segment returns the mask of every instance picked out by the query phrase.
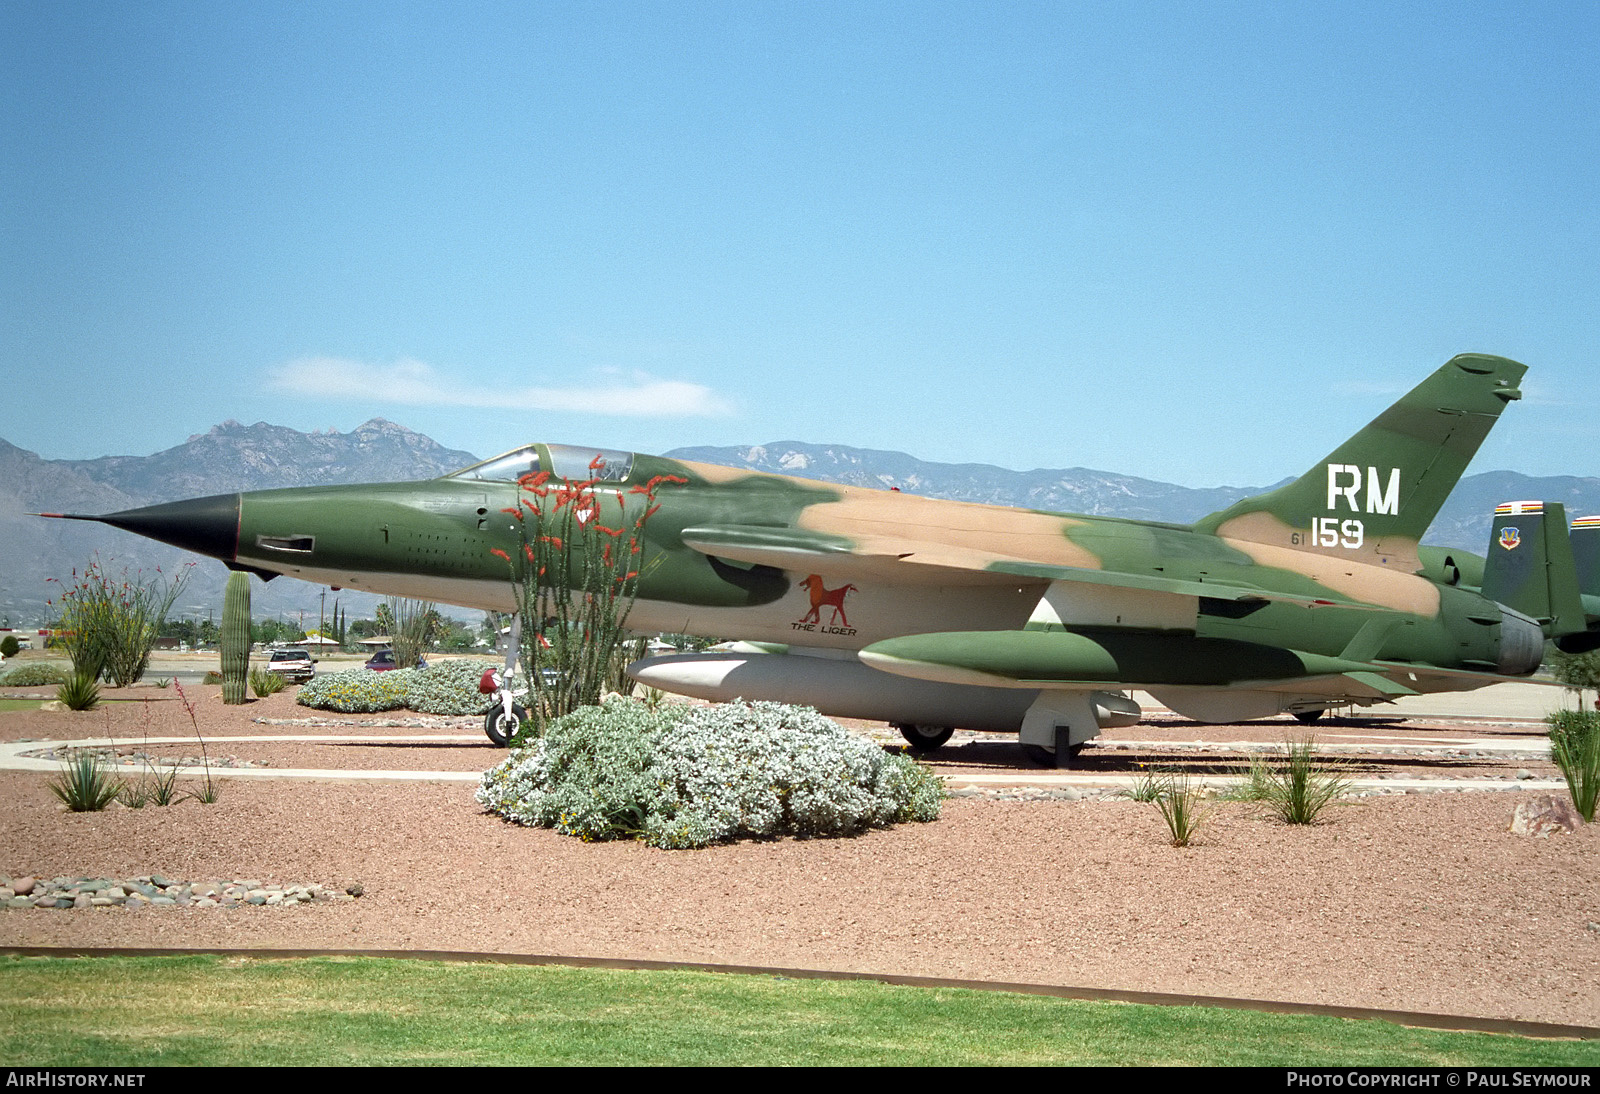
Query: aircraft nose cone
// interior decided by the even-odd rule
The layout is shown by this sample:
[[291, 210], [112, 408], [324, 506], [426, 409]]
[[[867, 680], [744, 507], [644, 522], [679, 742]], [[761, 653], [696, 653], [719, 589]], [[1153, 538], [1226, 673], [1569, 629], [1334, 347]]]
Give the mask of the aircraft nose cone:
[[90, 519], [188, 550], [226, 561], [234, 561], [237, 551], [240, 511], [240, 494], [234, 493], [199, 498], [128, 510], [96, 517], [78, 519]]

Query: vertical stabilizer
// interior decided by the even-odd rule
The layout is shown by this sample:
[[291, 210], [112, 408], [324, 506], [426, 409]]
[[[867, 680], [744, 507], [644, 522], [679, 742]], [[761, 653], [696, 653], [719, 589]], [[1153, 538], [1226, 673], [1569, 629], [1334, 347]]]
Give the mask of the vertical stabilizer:
[[1242, 501], [1199, 522], [1195, 527], [1227, 538], [1291, 547], [1409, 571], [1420, 569], [1416, 546], [1508, 402], [1521, 398], [1518, 386], [1527, 367], [1508, 358], [1464, 353], [1452, 359], [1298, 479], [1272, 492]]
[[1578, 573], [1563, 505], [1526, 501], [1501, 504], [1496, 508], [1481, 594], [1539, 622], [1547, 637], [1556, 638], [1585, 631], [1586, 623], [1579, 591]]
[[1570, 539], [1576, 565], [1580, 592], [1589, 596], [1600, 596], [1600, 515], [1575, 518], [1570, 529]]

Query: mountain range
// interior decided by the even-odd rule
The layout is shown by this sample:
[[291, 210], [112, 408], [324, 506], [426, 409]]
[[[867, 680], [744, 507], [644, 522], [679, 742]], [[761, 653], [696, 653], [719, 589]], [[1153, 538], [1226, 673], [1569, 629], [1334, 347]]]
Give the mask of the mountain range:
[[[219, 609], [226, 571], [223, 565], [100, 525], [44, 520], [26, 514], [44, 511], [104, 513], [190, 497], [278, 487], [416, 479], [443, 475], [480, 459], [377, 417], [347, 433], [298, 431], [261, 422], [248, 426], [230, 420], [171, 449], [148, 456], [117, 456], [88, 460], [49, 460], [0, 440], [0, 626], [43, 622], [58, 585], [96, 554], [110, 569], [172, 574], [194, 561], [174, 614], [202, 617]], [[665, 454], [676, 458], [956, 500], [1045, 510], [1188, 523], [1270, 487], [1219, 487], [1198, 489], [1084, 468], [1015, 471], [991, 465], [938, 463], [896, 452], [785, 440], [756, 446], [678, 448]], [[1504, 500], [1535, 499], [1564, 502], [1571, 516], [1600, 512], [1600, 478], [1558, 477], [1532, 478], [1506, 470], [1464, 477], [1429, 531], [1426, 542], [1484, 553], [1494, 506]], [[269, 584], [253, 582], [253, 608], [258, 617], [278, 612], [315, 626], [321, 588], [282, 578]], [[370, 613], [377, 597], [345, 591], [338, 594], [343, 607], [357, 616]]]

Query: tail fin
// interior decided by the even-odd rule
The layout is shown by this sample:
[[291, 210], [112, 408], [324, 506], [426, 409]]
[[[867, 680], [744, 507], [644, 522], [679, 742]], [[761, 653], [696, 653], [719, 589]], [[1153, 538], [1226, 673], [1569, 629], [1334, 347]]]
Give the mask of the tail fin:
[[1600, 596], [1600, 516], [1577, 517], [1571, 524], [1570, 539], [1577, 570], [1580, 593], [1591, 596]]
[[1559, 638], [1584, 632], [1586, 623], [1579, 591], [1578, 574], [1563, 506], [1558, 503], [1514, 502], [1497, 506], [1481, 595], [1538, 621], [1548, 638]]
[[1527, 367], [1508, 358], [1464, 353], [1452, 359], [1296, 481], [1271, 492], [1242, 501], [1195, 524], [1196, 529], [1229, 538], [1313, 551], [1413, 572], [1420, 568], [1416, 546], [1506, 405], [1521, 397], [1517, 386]]

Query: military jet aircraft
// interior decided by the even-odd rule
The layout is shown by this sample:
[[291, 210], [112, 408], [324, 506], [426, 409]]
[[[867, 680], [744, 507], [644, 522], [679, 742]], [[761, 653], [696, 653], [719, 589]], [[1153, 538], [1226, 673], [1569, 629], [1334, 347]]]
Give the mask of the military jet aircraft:
[[1564, 516], [1556, 505], [1523, 516], [1482, 564], [1418, 542], [1505, 406], [1517, 399], [1525, 366], [1497, 356], [1456, 356], [1297, 480], [1188, 525], [1052, 513], [938, 500], [629, 453], [551, 444], [532, 444], [440, 478], [421, 482], [284, 489], [221, 495], [78, 519], [94, 520], [221, 559], [232, 569], [501, 611], [515, 604], [506, 561], [524, 534], [512, 514], [529, 476], [593, 480], [600, 505], [628, 505], [638, 484], [667, 477], [647, 526], [631, 629], [740, 637], [730, 650], [647, 658], [629, 669], [638, 681], [691, 696], [802, 701], [830, 714], [894, 722], [916, 748], [937, 748], [956, 727], [1016, 732], [1035, 759], [1063, 764], [1103, 728], [1137, 722], [1139, 709], [1126, 690], [1142, 687], [1178, 713], [1207, 722], [1292, 714], [1309, 721], [1331, 706], [1376, 703], [1419, 692], [1468, 690], [1534, 672], [1548, 637], [1571, 644], [1594, 639], [1583, 608]]

